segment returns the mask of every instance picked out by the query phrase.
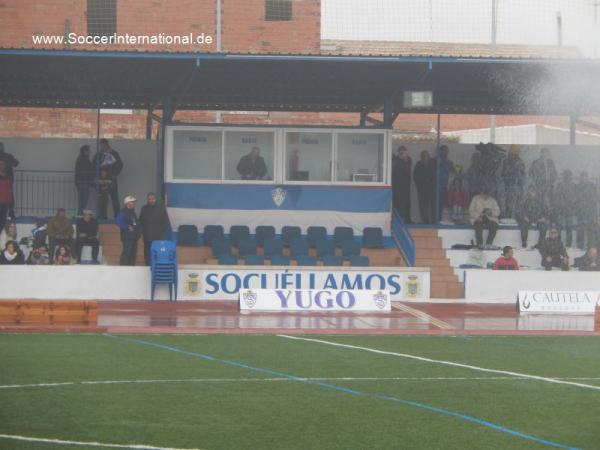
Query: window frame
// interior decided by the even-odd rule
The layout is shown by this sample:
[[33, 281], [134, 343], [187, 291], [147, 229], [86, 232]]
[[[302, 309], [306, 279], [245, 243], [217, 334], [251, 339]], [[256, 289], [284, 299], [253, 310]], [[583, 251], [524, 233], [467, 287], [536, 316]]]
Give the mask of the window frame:
[[[288, 22], [293, 21], [293, 0], [265, 0], [265, 13], [264, 20], [268, 22]], [[269, 3], [276, 3], [276, 2], [289, 4], [289, 18], [269, 18], [268, 12], [269, 10]]]
[[[88, 36], [111, 36], [117, 33], [118, 29], [118, 9], [117, 0], [113, 0], [114, 2], [114, 30], [106, 33], [102, 32], [101, 33], [95, 32], [94, 33], [90, 32], [90, 10], [97, 9], [89, 6], [95, 0], [86, 0], [86, 32]], [[107, 1], [103, 0], [101, 1]]]

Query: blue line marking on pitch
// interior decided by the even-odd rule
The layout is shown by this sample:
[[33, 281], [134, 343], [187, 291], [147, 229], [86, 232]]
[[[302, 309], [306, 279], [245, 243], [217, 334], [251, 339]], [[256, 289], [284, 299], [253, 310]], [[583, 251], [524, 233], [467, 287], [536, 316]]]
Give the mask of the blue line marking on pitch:
[[217, 362], [227, 365], [244, 369], [255, 372], [277, 376], [304, 383], [332, 389], [352, 395], [366, 397], [370, 397], [382, 400], [389, 401], [448, 416], [453, 417], [499, 431], [506, 434], [551, 447], [570, 450], [581, 450], [578, 448], [562, 444], [510, 429], [488, 421], [464, 414], [436, 407], [428, 404], [402, 399], [397, 397], [378, 394], [372, 394], [316, 380], [310, 380], [291, 374], [270, 369], [257, 367], [231, 360], [221, 359], [205, 354], [183, 350], [176, 347], [161, 344], [153, 342], [113, 335], [105, 332], [104, 336], [161, 349], [202, 359], [203, 360]]

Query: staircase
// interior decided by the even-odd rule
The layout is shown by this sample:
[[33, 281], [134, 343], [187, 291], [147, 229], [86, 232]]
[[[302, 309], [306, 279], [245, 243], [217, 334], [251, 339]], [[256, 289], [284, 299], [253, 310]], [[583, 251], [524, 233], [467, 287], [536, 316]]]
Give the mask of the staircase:
[[431, 274], [431, 298], [463, 298], [463, 287], [458, 278], [454, 273], [453, 269], [442, 245], [442, 241], [438, 234], [437, 229], [431, 228], [411, 228], [409, 231], [416, 244], [416, 267], [426, 267], [430, 268]]

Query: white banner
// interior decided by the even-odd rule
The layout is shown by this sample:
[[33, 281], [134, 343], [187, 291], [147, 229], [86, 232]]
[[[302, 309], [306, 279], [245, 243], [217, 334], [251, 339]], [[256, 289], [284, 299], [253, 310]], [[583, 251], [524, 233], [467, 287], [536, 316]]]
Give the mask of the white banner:
[[391, 311], [390, 297], [388, 291], [376, 290], [304, 290], [242, 289], [239, 294], [240, 310], [245, 311]]
[[183, 268], [179, 269], [179, 281], [178, 298], [184, 300], [238, 300], [241, 289], [323, 290], [379, 290], [388, 291], [392, 301], [402, 300], [406, 301], [430, 299], [430, 272], [425, 270], [381, 268], [357, 269], [349, 267], [345, 270], [322, 267], [285, 268], [281, 267], [243, 267], [201, 266], [196, 269]]
[[520, 313], [535, 313], [542, 314], [551, 313], [574, 314], [595, 314], [596, 306], [600, 296], [600, 292], [596, 291], [519, 291], [518, 296], [518, 305]]

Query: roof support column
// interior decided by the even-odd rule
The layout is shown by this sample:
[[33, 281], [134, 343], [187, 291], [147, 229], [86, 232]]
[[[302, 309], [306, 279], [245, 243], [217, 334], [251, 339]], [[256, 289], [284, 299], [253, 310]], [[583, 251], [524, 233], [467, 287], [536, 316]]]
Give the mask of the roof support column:
[[569, 140], [569, 144], [574, 146], [575, 144], [576, 146], [576, 132], [577, 116], [575, 115], [571, 115], [570, 118], [570, 125]]
[[384, 114], [384, 127], [389, 128], [393, 128], [393, 123], [396, 117], [398, 117], [394, 115], [393, 101], [391, 97], [384, 99], [383, 116]]
[[165, 185], [165, 144], [166, 128], [167, 124], [171, 122], [175, 112], [175, 105], [174, 105], [171, 97], [165, 97], [162, 102], [162, 108], [163, 116], [160, 125], [160, 141], [158, 155], [158, 169], [159, 191], [165, 205], [167, 204]]

